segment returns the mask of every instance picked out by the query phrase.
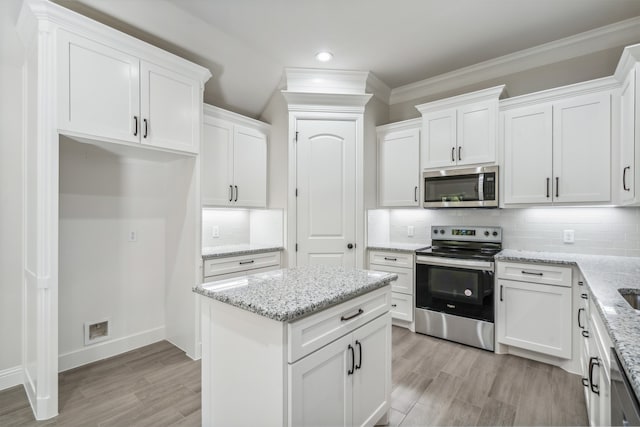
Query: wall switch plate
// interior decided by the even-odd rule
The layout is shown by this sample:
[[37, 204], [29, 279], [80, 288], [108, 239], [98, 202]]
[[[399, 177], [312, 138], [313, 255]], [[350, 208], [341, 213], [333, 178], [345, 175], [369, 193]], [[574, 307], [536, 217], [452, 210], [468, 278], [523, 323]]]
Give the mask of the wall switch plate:
[[574, 243], [575, 241], [575, 234], [574, 230], [564, 230], [563, 233], [563, 239], [564, 243]]
[[128, 241], [131, 242], [136, 242], [137, 240], [137, 232], [135, 231], [130, 231], [128, 234]]
[[407, 236], [409, 237], [413, 237], [414, 235], [414, 226], [410, 226], [412, 225], [408, 226], [407, 227]]
[[220, 236], [219, 227], [218, 225], [214, 225], [213, 227], [212, 225], [212, 237], [215, 238], [219, 238]]

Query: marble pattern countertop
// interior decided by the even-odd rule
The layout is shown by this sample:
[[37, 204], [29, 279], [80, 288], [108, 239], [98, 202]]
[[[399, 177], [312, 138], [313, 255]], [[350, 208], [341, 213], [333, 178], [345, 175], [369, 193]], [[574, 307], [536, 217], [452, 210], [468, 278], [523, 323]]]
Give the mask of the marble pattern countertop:
[[230, 279], [206, 283], [194, 287], [192, 291], [278, 321], [290, 322], [384, 286], [397, 279], [397, 275], [383, 272], [328, 266], [307, 266], [277, 270]]
[[416, 250], [426, 248], [430, 246], [428, 244], [408, 243], [372, 243], [367, 246], [367, 250], [377, 250], [384, 251], [401, 252], [414, 253]]
[[243, 244], [239, 245], [232, 245], [208, 247], [202, 247], [202, 256], [203, 260], [221, 257], [255, 254], [256, 253], [275, 252], [284, 250], [283, 246], [254, 245]]
[[504, 250], [496, 256], [497, 260], [506, 261], [546, 263], [554, 264], [575, 265], [579, 268], [607, 329], [625, 371], [636, 394], [640, 400], [640, 311], [633, 309], [619, 293], [617, 289], [623, 289], [640, 294], [640, 258], [631, 257], [605, 256]]

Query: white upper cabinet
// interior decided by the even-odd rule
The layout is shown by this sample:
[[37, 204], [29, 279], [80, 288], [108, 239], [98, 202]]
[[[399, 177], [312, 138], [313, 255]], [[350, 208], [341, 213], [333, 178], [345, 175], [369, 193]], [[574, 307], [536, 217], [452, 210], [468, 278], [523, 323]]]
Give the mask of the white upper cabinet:
[[479, 164], [490, 164], [496, 161], [496, 146], [498, 107], [498, 99], [504, 91], [504, 85], [488, 89], [416, 106], [422, 115], [421, 168], [426, 169]]
[[417, 119], [390, 125], [381, 126], [377, 128], [378, 136], [378, 196], [379, 206], [409, 207], [419, 205], [420, 174], [419, 158], [420, 142], [420, 121]]
[[620, 98], [620, 140], [621, 144], [620, 151], [620, 160], [621, 184], [619, 188], [620, 201], [623, 205], [636, 202], [636, 184], [635, 180], [636, 152], [636, 142], [638, 137], [636, 134], [636, 80], [637, 72], [635, 66], [629, 72], [622, 86]]
[[212, 206], [262, 207], [267, 207], [267, 144], [269, 125], [206, 104], [205, 108], [201, 157], [201, 192], [203, 205]]
[[58, 32], [58, 124], [60, 132], [71, 136], [113, 142], [139, 143], [150, 146], [190, 153], [198, 153], [200, 145], [201, 114], [203, 83], [202, 75], [210, 76], [207, 70], [191, 64], [194, 69], [189, 71], [185, 61], [166, 54], [170, 58], [164, 64], [158, 54], [153, 54], [154, 62], [145, 59], [146, 53], [142, 50], [135, 52], [128, 44], [119, 45], [111, 39], [107, 42], [96, 36], [96, 40], [63, 30]]
[[[602, 87], [584, 84], [580, 87], [545, 92], [541, 95], [529, 95], [504, 101], [502, 105], [502, 139], [504, 147], [503, 189], [504, 187], [504, 205], [567, 203], [602, 203], [611, 201], [611, 86], [609, 81], [599, 82]], [[584, 88], [588, 94], [579, 94]]]

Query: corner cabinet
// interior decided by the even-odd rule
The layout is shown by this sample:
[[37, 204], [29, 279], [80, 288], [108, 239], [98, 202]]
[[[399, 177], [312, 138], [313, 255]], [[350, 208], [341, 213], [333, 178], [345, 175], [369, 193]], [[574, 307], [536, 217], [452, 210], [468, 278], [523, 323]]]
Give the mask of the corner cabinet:
[[569, 203], [605, 203], [611, 201], [611, 84], [606, 80], [598, 84], [606, 86], [601, 90], [594, 90], [593, 83], [567, 89], [511, 99], [502, 103], [502, 139], [504, 143], [504, 163], [503, 184], [505, 205]]
[[416, 106], [422, 115], [422, 134], [420, 162], [422, 169], [426, 169], [477, 164], [491, 164], [496, 162], [496, 151], [498, 112], [498, 101], [506, 86], [502, 85], [488, 89]]
[[58, 36], [58, 124], [60, 132], [76, 137], [142, 144], [159, 148], [197, 154], [200, 146], [200, 129], [203, 86], [201, 80], [169, 64], [160, 65], [106, 44], [60, 29]]
[[420, 194], [420, 167], [419, 163], [420, 143], [420, 119], [416, 119], [377, 127], [378, 143], [378, 205], [382, 207], [404, 207], [419, 206]]
[[201, 181], [202, 203], [206, 206], [267, 207], [267, 160], [269, 125], [216, 107], [205, 105], [201, 159]]

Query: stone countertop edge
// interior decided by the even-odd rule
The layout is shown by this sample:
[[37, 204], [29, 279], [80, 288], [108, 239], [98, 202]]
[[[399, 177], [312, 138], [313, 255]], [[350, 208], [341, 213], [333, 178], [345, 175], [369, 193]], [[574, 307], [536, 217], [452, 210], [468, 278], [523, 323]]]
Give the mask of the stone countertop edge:
[[266, 247], [248, 248], [236, 249], [224, 250], [224, 249], [219, 252], [211, 252], [202, 254], [202, 259], [207, 260], [216, 258], [227, 257], [242, 255], [248, 255], [262, 253], [274, 252], [283, 251], [285, 247], [279, 246], [272, 247]]
[[588, 290], [603, 321], [616, 351], [638, 399], [640, 399], [640, 311], [633, 310], [619, 293], [617, 289], [623, 289], [640, 294], [640, 258], [630, 257], [589, 255], [511, 250], [507, 249], [496, 255], [495, 260], [500, 261], [529, 262], [574, 266], [579, 268]]
[[[198, 285], [191, 290], [196, 293], [280, 322], [292, 322], [385, 286], [398, 278], [397, 274], [372, 270], [352, 269], [313, 266], [299, 268], [283, 269]], [[215, 291], [206, 287], [224, 286], [228, 289]], [[348, 280], [351, 284], [343, 284]]]
[[389, 244], [372, 244], [367, 246], [367, 250], [383, 251], [396, 252], [411, 253], [415, 253], [419, 249], [427, 248], [430, 245], [426, 244], [411, 244], [409, 243], [405, 244], [399, 243], [395, 244], [391, 243]]

